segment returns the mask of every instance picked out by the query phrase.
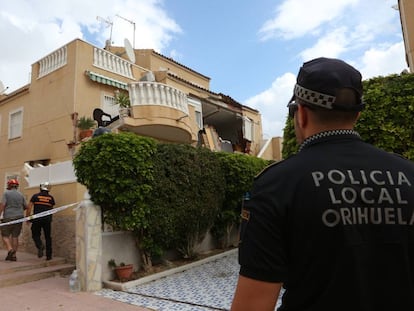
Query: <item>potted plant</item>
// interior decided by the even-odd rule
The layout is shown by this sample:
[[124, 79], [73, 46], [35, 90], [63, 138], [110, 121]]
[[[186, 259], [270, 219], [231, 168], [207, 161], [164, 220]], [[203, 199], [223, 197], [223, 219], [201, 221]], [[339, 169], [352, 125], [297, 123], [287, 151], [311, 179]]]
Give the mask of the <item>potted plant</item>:
[[131, 276], [133, 272], [133, 265], [131, 264], [126, 264], [122, 262], [118, 265], [116, 263], [114, 259], [110, 259], [108, 262], [109, 267], [111, 267], [115, 272], [118, 280], [123, 281], [130, 279]]
[[80, 140], [82, 140], [87, 137], [91, 137], [93, 133], [93, 129], [95, 125], [95, 121], [89, 117], [87, 117], [83, 116], [79, 118], [77, 122], [77, 126], [79, 129], [80, 130], [79, 135]]
[[130, 109], [131, 105], [129, 97], [126, 92], [121, 92], [118, 90], [116, 90], [115, 93], [115, 104], [118, 104], [119, 106], [119, 113], [120, 117], [130, 116]]

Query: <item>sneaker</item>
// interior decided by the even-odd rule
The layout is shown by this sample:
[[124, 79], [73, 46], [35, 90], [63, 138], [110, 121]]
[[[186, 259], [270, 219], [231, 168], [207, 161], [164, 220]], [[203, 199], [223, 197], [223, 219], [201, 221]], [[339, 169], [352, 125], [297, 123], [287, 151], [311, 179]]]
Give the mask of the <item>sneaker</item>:
[[43, 256], [44, 248], [43, 244], [39, 249], [38, 247], [38, 254], [37, 252], [38, 258], [42, 258]]
[[52, 260], [52, 257], [48, 257], [47, 256], [46, 261], [48, 261]]
[[10, 261], [12, 257], [14, 250], [13, 252], [13, 248], [12, 250], [8, 251], [8, 253], [5, 259], [6, 261]]
[[13, 249], [9, 251], [7, 256], [5, 260], [12, 261], [17, 261], [16, 255], [16, 251], [14, 251]]

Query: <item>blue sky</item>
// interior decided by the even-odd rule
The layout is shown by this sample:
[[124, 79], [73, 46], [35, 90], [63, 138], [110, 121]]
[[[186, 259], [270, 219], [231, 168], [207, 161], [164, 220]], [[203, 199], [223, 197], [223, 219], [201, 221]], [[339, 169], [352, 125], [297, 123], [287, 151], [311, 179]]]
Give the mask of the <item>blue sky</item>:
[[291, 95], [297, 72], [303, 62], [320, 56], [341, 58], [350, 63], [362, 72], [364, 79], [401, 72], [406, 66], [399, 12], [392, 7], [397, 5], [397, 0], [261, 0], [254, 1], [240, 0], [87, 0], [58, 1], [44, 0], [13, 0], [0, 6], [0, 33], [3, 43], [0, 52], [0, 79], [10, 92], [28, 83], [32, 64], [44, 56], [75, 38], [80, 38], [102, 48], [109, 37], [111, 27], [101, 19], [112, 22], [112, 44], [122, 46], [125, 38], [134, 41], [133, 24], [128, 21], [135, 23], [135, 48], [151, 48], [211, 78], [211, 91], [226, 94], [243, 104], [259, 110], [262, 115], [264, 138], [282, 135], [287, 113], [286, 104]]

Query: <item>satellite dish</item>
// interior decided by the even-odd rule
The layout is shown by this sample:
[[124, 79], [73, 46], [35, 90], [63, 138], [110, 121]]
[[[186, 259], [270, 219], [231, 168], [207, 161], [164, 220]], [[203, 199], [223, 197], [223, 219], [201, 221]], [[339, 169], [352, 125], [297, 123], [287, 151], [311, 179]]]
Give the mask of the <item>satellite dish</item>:
[[150, 71], [146, 73], [141, 77], [142, 78], [138, 81], [146, 81], [153, 82], [155, 81], [155, 77], [152, 71]]
[[8, 88], [7, 86], [5, 89], [4, 85], [0, 79], [0, 95], [4, 94], [5, 92]]
[[127, 56], [128, 56], [129, 60], [133, 63], [135, 63], [136, 59], [135, 58], [135, 53], [130, 42], [126, 37], [124, 40], [124, 44]]

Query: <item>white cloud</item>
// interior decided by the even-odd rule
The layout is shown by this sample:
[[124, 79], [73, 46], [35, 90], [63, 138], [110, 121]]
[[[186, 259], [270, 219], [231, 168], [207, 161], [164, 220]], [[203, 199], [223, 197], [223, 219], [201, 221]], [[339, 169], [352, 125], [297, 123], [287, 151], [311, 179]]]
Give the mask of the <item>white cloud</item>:
[[311, 0], [285, 0], [277, 9], [275, 12], [276, 16], [265, 22], [259, 31], [259, 34], [262, 40], [266, 40], [280, 37], [286, 39], [296, 38], [314, 32], [318, 32], [318, 28], [323, 24], [336, 18], [348, 7], [357, 3], [359, 0]]
[[402, 41], [395, 44], [389, 45], [385, 45], [378, 48], [371, 48], [365, 52], [362, 58], [360, 70], [362, 74], [364, 79], [368, 79], [377, 76], [385, 76], [390, 74], [401, 73], [405, 69], [407, 69], [407, 65], [405, 59], [405, 55], [404, 44]]
[[291, 97], [293, 92], [293, 88], [297, 77], [291, 73], [286, 73], [280, 77], [275, 79], [270, 88], [257, 95], [246, 100], [244, 104], [255, 109], [259, 110], [262, 116], [262, 128], [265, 139], [276, 135], [281, 137], [287, 116], [287, 104]]
[[[115, 1], [103, 0], [99, 1], [81, 0], [63, 1], [56, 5], [56, 1], [46, 0], [42, 1], [41, 6], [37, 1], [25, 0], [15, 0], [2, 4], [0, 11], [0, 37], [6, 40], [0, 51], [0, 78], [10, 91], [14, 90], [28, 83], [32, 64], [37, 60], [76, 38], [88, 41], [92, 40], [102, 47], [110, 36], [111, 28], [107, 24], [97, 20], [97, 15], [112, 22], [112, 40], [114, 44], [122, 46], [126, 37], [132, 44], [134, 29], [133, 24], [117, 16], [117, 14], [135, 23], [135, 48], [152, 48], [160, 52], [169, 44], [175, 34], [180, 33], [181, 29], [175, 21], [168, 16], [159, 0], [119, 0]], [[85, 28], [89, 31], [92, 38], [85, 38]]]
[[[336, 1], [324, 0], [313, 1], [301, 0], [286, 0], [278, 6], [273, 18], [265, 22], [259, 32], [260, 40], [276, 39], [282, 44], [297, 46], [303, 50], [296, 52], [303, 62], [314, 58], [323, 56], [343, 59], [361, 71], [364, 79], [380, 75], [387, 75], [400, 72], [406, 68], [404, 47], [401, 34], [401, 27], [398, 12], [390, 8], [397, 0], [384, 0], [380, 3], [376, 0], [340, 0]], [[286, 111], [280, 112], [279, 98], [290, 96], [291, 90], [285, 90], [288, 95], [279, 94], [285, 89], [277, 87], [285, 76], [278, 77], [269, 89], [246, 101], [262, 112], [264, 132], [268, 132], [272, 136], [281, 135], [286, 119]], [[285, 98], [282, 106], [286, 105]], [[270, 100], [273, 104], [269, 105]]]
[[336, 58], [344, 52], [348, 48], [349, 42], [346, 34], [346, 30], [345, 26], [340, 28], [336, 29], [325, 36], [320, 38], [313, 46], [304, 50], [300, 54], [303, 61], [306, 61], [318, 57], [327, 57]]
[[[275, 79], [271, 86], [266, 90], [246, 100], [244, 104], [260, 111], [262, 116], [263, 131], [265, 138], [276, 136], [282, 136], [285, 125], [287, 114], [287, 110], [286, 106], [292, 95], [292, 91], [297, 77], [291, 73], [287, 73]], [[391, 74], [398, 73], [407, 68], [405, 60], [405, 51], [403, 41], [393, 44], [387, 44], [365, 51], [361, 59], [353, 61], [346, 60], [358, 69], [362, 73], [363, 79], [367, 79], [381, 75], [383, 76]], [[329, 57], [335, 57], [335, 55], [329, 55], [318, 54], [317, 49], [313, 49], [314, 56], [310, 50], [302, 55], [305, 61], [321, 55]]]
[[[151, 48], [160, 52], [167, 46], [172, 39], [174, 34], [180, 33], [182, 31], [178, 24], [172, 19], [168, 15], [161, 6], [161, 2], [154, 0], [150, 1], [146, 0], [138, 1], [134, 1], [128, 0], [122, 8], [119, 4], [117, 14], [136, 23], [136, 48]], [[118, 31], [114, 34], [113, 39], [117, 45], [122, 45], [122, 43], [126, 34], [130, 34], [129, 37], [132, 43], [133, 26], [129, 23], [119, 17], [115, 17], [114, 20], [114, 28], [118, 26]]]

